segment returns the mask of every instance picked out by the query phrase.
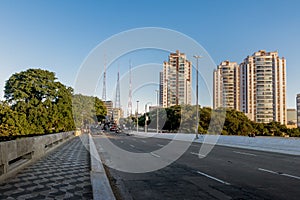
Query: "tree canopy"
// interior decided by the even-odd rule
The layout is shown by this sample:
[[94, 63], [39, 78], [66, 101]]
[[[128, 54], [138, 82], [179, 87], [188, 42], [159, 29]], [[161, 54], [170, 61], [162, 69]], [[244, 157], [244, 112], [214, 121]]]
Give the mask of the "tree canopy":
[[104, 119], [107, 113], [106, 107], [105, 106], [103, 102], [97, 97], [87, 96], [79, 94], [75, 94], [72, 99], [73, 103], [73, 113], [76, 127], [78, 127], [79, 128], [88, 124], [100, 122]]
[[[75, 130], [75, 122], [78, 128], [83, 120], [86, 123], [93, 123], [104, 118], [106, 114], [106, 108], [101, 100], [96, 97], [89, 97], [81, 95], [73, 95], [73, 89], [64, 85], [56, 79], [55, 73], [41, 69], [28, 69], [28, 70], [13, 74], [6, 82], [4, 93], [5, 101], [0, 103], [0, 136], [10, 138], [22, 135], [32, 135], [54, 133]], [[84, 118], [74, 119], [73, 116], [79, 116]]]
[[[218, 115], [216, 121], [213, 125], [223, 126], [221, 133], [223, 135], [247, 135], [252, 134], [264, 136], [283, 136], [287, 135], [292, 136], [300, 136], [300, 130], [297, 128], [293, 129], [289, 129], [284, 125], [277, 122], [271, 122], [266, 124], [253, 122], [243, 113], [239, 111], [232, 109], [225, 109], [226, 113], [226, 116], [224, 124], [219, 124], [218, 119]], [[159, 108], [159, 114], [160, 126], [159, 124], [160, 130], [167, 132], [172, 132], [191, 133], [195, 132], [196, 108], [195, 106], [187, 105], [180, 106], [179, 105], [166, 108]], [[198, 133], [204, 134], [208, 133], [209, 126], [211, 122], [212, 114], [218, 114], [215, 112], [213, 112], [211, 108], [207, 107], [199, 108], [199, 118]], [[146, 114], [149, 116], [148, 128], [156, 129], [157, 111], [154, 110]], [[144, 127], [145, 123], [145, 114], [139, 118], [139, 125]]]

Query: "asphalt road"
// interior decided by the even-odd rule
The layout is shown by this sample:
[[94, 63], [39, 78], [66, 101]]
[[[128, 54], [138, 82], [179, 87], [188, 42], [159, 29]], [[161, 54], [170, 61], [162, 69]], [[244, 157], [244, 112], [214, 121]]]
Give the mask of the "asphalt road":
[[[300, 199], [300, 157], [289, 155], [259, 151], [220, 146], [216, 145], [210, 153], [205, 158], [199, 159], [198, 154], [201, 144], [193, 142], [186, 152], [177, 160], [165, 168], [153, 172], [143, 173], [127, 173], [109, 168], [109, 172], [113, 179], [113, 183], [119, 190], [123, 199], [173, 199], [258, 199], [295, 199]], [[143, 153], [153, 151], [162, 147], [170, 142], [170, 140], [154, 138], [143, 138], [121, 134], [109, 134], [110, 140], [119, 147], [127, 151]], [[105, 162], [111, 162], [109, 152], [105, 152], [105, 149], [101, 149], [101, 155]], [[94, 136], [94, 140], [98, 150], [104, 136]], [[161, 156], [156, 154], [153, 156]]]

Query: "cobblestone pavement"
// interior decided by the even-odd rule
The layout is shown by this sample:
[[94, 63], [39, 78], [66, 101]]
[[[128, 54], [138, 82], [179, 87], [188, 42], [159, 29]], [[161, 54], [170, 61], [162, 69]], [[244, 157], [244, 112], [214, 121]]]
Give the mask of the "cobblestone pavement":
[[3, 183], [0, 184], [0, 199], [27, 199], [35, 199], [40, 200], [47, 199], [93, 199], [92, 193], [92, 189], [90, 181], [90, 160], [89, 153], [81, 142], [88, 143], [88, 136], [83, 134], [82, 140], [78, 137], [70, 140], [33, 164], [25, 168], [13, 178], [7, 180]]

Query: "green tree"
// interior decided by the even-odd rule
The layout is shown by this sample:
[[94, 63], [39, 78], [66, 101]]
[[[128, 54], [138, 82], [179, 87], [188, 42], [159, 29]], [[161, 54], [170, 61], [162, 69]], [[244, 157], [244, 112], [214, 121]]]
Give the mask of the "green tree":
[[100, 122], [104, 119], [107, 113], [107, 111], [106, 107], [102, 101], [97, 97], [87, 96], [80, 94], [75, 94], [72, 99], [73, 105], [73, 110], [75, 125], [79, 128], [88, 124], [90, 124]]
[[97, 97], [93, 98], [95, 99], [95, 104], [94, 102], [95, 107], [95, 111], [98, 122], [100, 122], [104, 120], [107, 114], [107, 110], [105, 104]]
[[13, 74], [6, 82], [5, 87], [5, 97], [12, 110], [20, 115], [23, 114], [26, 116], [26, 120], [22, 119], [23, 127], [22, 133], [31, 134], [40, 134], [74, 130], [74, 124], [72, 116], [71, 101], [72, 89], [65, 86], [59, 82], [57, 80], [54, 73], [46, 70], [38, 69], [28, 69], [28, 70]]
[[9, 137], [17, 135], [25, 135], [29, 133], [27, 120], [26, 119], [26, 115], [23, 113], [19, 113], [15, 111], [12, 110], [5, 102], [1, 102], [0, 105], [0, 136], [3, 137]]

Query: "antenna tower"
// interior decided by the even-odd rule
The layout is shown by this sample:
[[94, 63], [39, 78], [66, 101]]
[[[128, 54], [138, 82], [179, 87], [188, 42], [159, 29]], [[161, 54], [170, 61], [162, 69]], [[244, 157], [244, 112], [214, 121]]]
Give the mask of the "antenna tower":
[[118, 67], [117, 82], [116, 95], [115, 104], [115, 108], [120, 108], [121, 104], [120, 106], [120, 88], [119, 73], [119, 67]]
[[132, 87], [131, 72], [131, 61], [129, 61], [129, 91], [128, 106], [128, 111], [127, 115], [130, 116], [132, 116]]
[[103, 89], [102, 100], [105, 101], [106, 101], [106, 55], [104, 55], [104, 67], [103, 82]]

